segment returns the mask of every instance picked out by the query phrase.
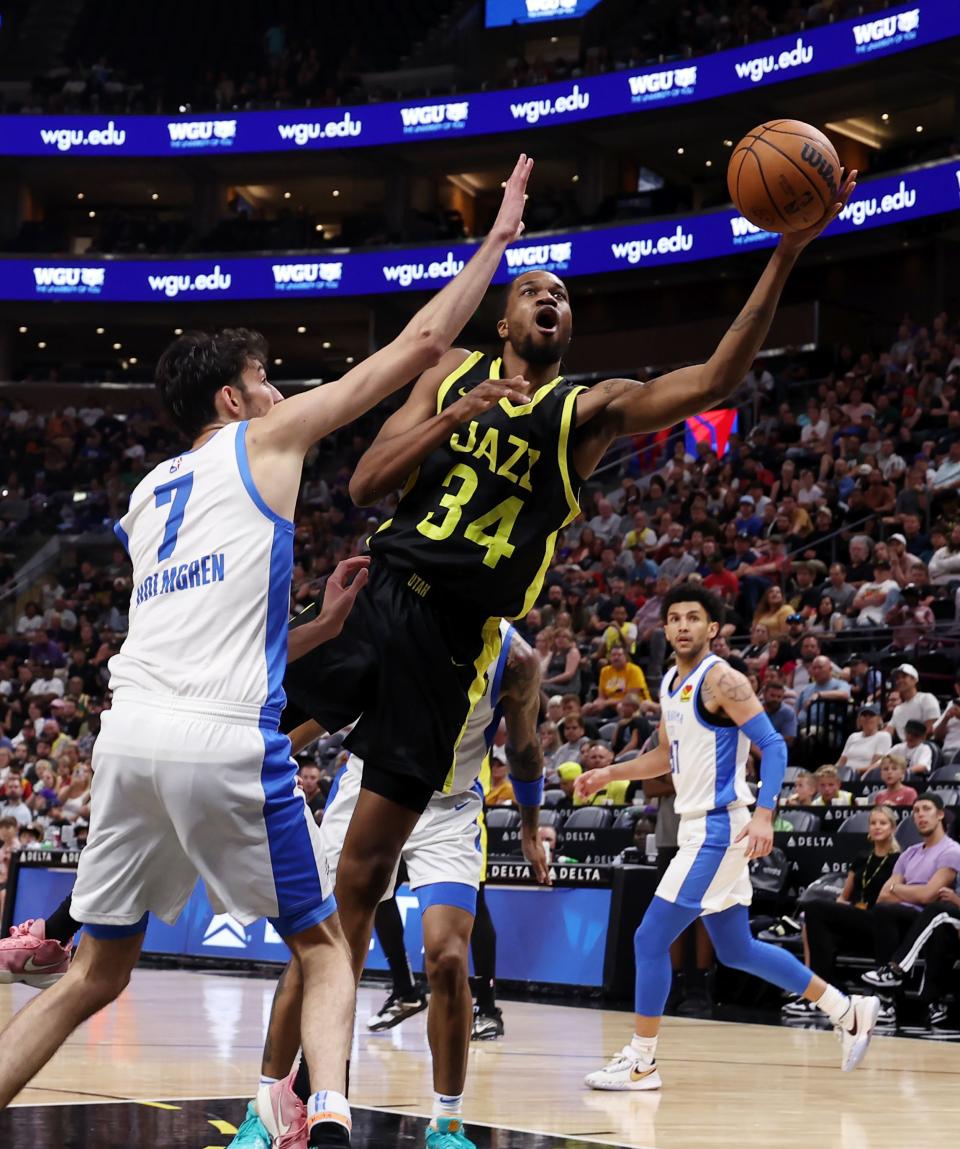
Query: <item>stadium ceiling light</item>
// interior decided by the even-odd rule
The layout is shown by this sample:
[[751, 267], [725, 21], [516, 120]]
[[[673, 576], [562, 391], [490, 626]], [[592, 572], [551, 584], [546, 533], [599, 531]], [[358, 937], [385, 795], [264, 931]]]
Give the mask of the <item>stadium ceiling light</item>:
[[346, 364], [352, 364], [356, 361], [355, 360], [353, 356], [347, 356], [345, 360]]
[[917, 125], [915, 129], [917, 133], [921, 133], [924, 131], [924, 127], [921, 123], [920, 125]]
[[733, 146], [734, 141], [726, 137], [723, 141], [723, 145], [728, 148]]
[[885, 122], [889, 121], [890, 115], [889, 117], [889, 113], [884, 112], [881, 116], [881, 121]]
[[93, 219], [96, 217], [96, 211], [91, 209], [88, 213], [88, 218]]
[[129, 363], [135, 365], [138, 363], [138, 358], [135, 356], [130, 356], [129, 359]]
[[84, 198], [84, 193], [82, 192], [78, 192], [76, 196], [77, 200], [82, 201]]
[[285, 191], [283, 194], [283, 199], [288, 200], [291, 198], [292, 194], [290, 191]]
[[708, 158], [705, 162], [705, 166], [709, 168], [712, 167], [713, 161], [709, 159]]
[[571, 178], [571, 182], [575, 183], [579, 182], [580, 178], [579, 174], [575, 172]]
[[683, 155], [685, 151], [684, 146], [683, 148], [682, 146], [677, 148], [677, 155]]
[[26, 326], [20, 326], [18, 329], [20, 334], [26, 334], [28, 331], [28, 327]]
[[330, 349], [331, 347], [331, 342], [329, 341], [323, 341], [322, 344], [322, 348], [325, 349]]
[[307, 330], [305, 326], [301, 325], [297, 327], [297, 334], [305, 334]]
[[340, 190], [338, 189], [333, 189], [332, 194], [333, 197], [336, 198], [340, 196]]
[[113, 346], [113, 349], [118, 351], [122, 349], [122, 343], [118, 342], [114, 342], [112, 346]]
[[324, 229], [322, 224], [319, 223], [315, 225], [315, 231], [318, 232], [322, 233]]
[[153, 192], [150, 197], [152, 201], [156, 201], [159, 199], [159, 195], [157, 192]]
[[187, 110], [187, 106], [183, 104], [181, 104], [178, 108], [179, 113], [184, 114]]
[[173, 329], [173, 333], [177, 336], [179, 336], [183, 334], [183, 329], [179, 327]]
[[105, 334], [105, 330], [102, 326], [96, 328], [96, 334], [101, 335]]
[[554, 44], [558, 43], [559, 38], [555, 35], [550, 37], [550, 44]]
[[46, 341], [40, 340], [37, 344], [37, 348], [41, 350], [46, 349], [47, 345]]
[[278, 357], [273, 359], [274, 365], [281, 366], [283, 362], [283, 359]]

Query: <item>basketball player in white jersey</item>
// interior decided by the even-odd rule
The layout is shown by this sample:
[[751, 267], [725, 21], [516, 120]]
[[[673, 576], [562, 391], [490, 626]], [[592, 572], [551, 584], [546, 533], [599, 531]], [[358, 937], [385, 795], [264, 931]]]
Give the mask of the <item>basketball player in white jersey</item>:
[[[542, 751], [537, 733], [540, 682], [539, 665], [532, 651], [507, 621], [500, 621], [502, 644], [498, 661], [487, 670], [486, 703], [473, 709], [457, 754], [448, 792], [435, 792], [400, 854], [421, 907], [426, 970], [430, 992], [427, 1027], [433, 1061], [434, 1097], [432, 1120], [426, 1131], [426, 1149], [476, 1149], [463, 1130], [462, 1109], [472, 1017], [468, 954], [484, 860], [483, 790], [478, 777], [502, 718], [506, 723], [508, 761], [533, 760], [542, 768]], [[260, 1090], [229, 1149], [270, 1149], [259, 1114], [261, 1109], [269, 1110], [271, 1082], [290, 1073], [299, 1043], [300, 989], [296, 963], [291, 962], [278, 985], [265, 1044]], [[336, 777], [324, 811], [320, 835], [326, 861], [335, 876], [347, 830], [361, 791], [363, 761], [352, 755]], [[550, 884], [549, 871], [542, 843], [538, 839], [539, 801], [525, 804], [520, 782], [521, 843], [540, 884]], [[311, 720], [290, 733], [295, 750], [306, 745], [323, 731]], [[359, 979], [366, 957], [366, 952], [354, 953], [354, 971]], [[285, 1101], [291, 1113], [297, 1106], [287, 1089]], [[385, 896], [391, 896], [396, 883], [396, 871]]]
[[[398, 337], [338, 381], [282, 402], [266, 374], [267, 352], [262, 336], [240, 330], [183, 336], [168, 347], [158, 362], [157, 382], [166, 410], [193, 447], [156, 467], [135, 489], [117, 531], [133, 562], [129, 634], [110, 667], [113, 702], [96, 745], [91, 828], [73, 893], [72, 912], [87, 928], [69, 972], [14, 1017], [0, 1039], [0, 1105], [8, 1104], [83, 1020], [120, 995], [139, 956], [149, 912], [174, 923], [202, 875], [214, 907], [245, 924], [266, 916], [289, 945], [303, 980], [302, 1037], [311, 1070], [310, 1145], [349, 1145], [350, 1120], [344, 1078], [353, 1020], [354, 983], [317, 827], [298, 788], [288, 738], [278, 732], [287, 654], [287, 625], [293, 558], [293, 521], [304, 455], [316, 442], [369, 409], [441, 358], [478, 305], [508, 245], [518, 237], [531, 161], [522, 155], [509, 179], [493, 230], [460, 275], [419, 311]], [[508, 385], [496, 385], [501, 398], [515, 394]]]
[[[752, 895], [747, 861], [767, 855], [772, 850], [774, 813], [787, 761], [786, 745], [771, 723], [746, 678], [709, 650], [723, 620], [723, 608], [718, 598], [704, 587], [681, 584], [668, 592], [661, 607], [666, 636], [676, 653], [676, 666], [662, 682], [659, 747], [635, 759], [581, 775], [575, 784], [578, 795], [586, 797], [614, 780], [651, 778], [671, 773], [676, 793], [676, 810], [681, 816], [677, 855], [670, 864], [635, 935], [636, 977], [635, 1034], [631, 1042], [603, 1068], [586, 1076], [586, 1085], [597, 1090], [647, 1090], [661, 1088], [655, 1057], [659, 1028], [671, 981], [669, 946], [693, 921], [702, 916], [720, 962], [748, 972], [814, 1002], [831, 1019], [841, 1038], [843, 1071], [853, 1070], [865, 1054], [880, 1009], [877, 997], [848, 997], [815, 975], [787, 951], [752, 938], [747, 911]], [[761, 751], [761, 778], [757, 809], [750, 815], [754, 799], [744, 772], [751, 743]]]

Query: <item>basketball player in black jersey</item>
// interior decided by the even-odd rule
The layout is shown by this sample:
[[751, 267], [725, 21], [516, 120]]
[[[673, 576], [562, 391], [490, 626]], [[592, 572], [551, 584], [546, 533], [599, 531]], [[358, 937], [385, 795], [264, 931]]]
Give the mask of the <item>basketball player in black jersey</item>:
[[[512, 283], [498, 327], [503, 352], [492, 360], [476, 351], [452, 350], [418, 380], [405, 404], [388, 419], [357, 467], [349, 488], [354, 501], [364, 506], [403, 486], [397, 513], [372, 537], [370, 579], [338, 639], [316, 647], [310, 622], [290, 630], [286, 729], [310, 717], [331, 732], [361, 716], [345, 744], [364, 761], [363, 787], [343, 848], [336, 887], [341, 918], [359, 976], [368, 947], [375, 912], [405, 841], [434, 790], [442, 790], [452, 776], [459, 738], [483, 687], [485, 670], [497, 653], [499, 618], [521, 617], [535, 602], [550, 564], [558, 531], [579, 513], [578, 490], [619, 436], [662, 429], [722, 402], [736, 390], [764, 342], [786, 280], [802, 250], [836, 217], [855, 186], [851, 172], [832, 211], [815, 227], [783, 236], [745, 306], [707, 362], [668, 373], [649, 383], [614, 378], [588, 389], [572, 385], [559, 372], [572, 332], [572, 311], [565, 283], [548, 271], [525, 272]], [[538, 818], [537, 775], [518, 766], [512, 773], [525, 825]]]

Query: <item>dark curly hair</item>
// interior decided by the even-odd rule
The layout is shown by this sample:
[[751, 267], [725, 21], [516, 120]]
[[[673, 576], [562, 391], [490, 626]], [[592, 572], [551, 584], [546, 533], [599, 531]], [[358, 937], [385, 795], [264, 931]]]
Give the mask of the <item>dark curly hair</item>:
[[266, 365], [268, 358], [268, 348], [265, 338], [257, 331], [234, 327], [212, 335], [204, 332], [189, 332], [179, 337], [164, 350], [157, 363], [155, 382], [165, 408], [177, 428], [192, 441], [216, 415], [214, 396], [225, 386], [242, 387], [241, 375], [251, 360]]
[[695, 602], [703, 606], [709, 621], [723, 624], [725, 616], [725, 609], [720, 599], [716, 594], [699, 584], [692, 584], [684, 582], [676, 585], [670, 589], [664, 597], [661, 606], [661, 620], [665, 625], [670, 608], [679, 603]]

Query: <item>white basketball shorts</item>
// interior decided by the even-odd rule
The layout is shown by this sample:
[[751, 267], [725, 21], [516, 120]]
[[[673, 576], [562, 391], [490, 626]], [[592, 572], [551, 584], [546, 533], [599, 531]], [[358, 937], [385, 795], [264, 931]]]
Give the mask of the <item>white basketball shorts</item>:
[[289, 937], [325, 919], [336, 910], [331, 879], [320, 842], [320, 832], [298, 786], [288, 738], [274, 730], [260, 729], [257, 715], [225, 718], [202, 712], [210, 703], [202, 700], [166, 699], [127, 695], [102, 717], [102, 730], [95, 744], [89, 839], [81, 854], [71, 910], [77, 920], [94, 925], [93, 936], [125, 936], [144, 928], [147, 912], [173, 924], [189, 898], [198, 876], [203, 878], [214, 911], [229, 913], [243, 925], [268, 917], [282, 936]]
[[[405, 862], [410, 887], [417, 895], [422, 911], [435, 904], [451, 905], [475, 915], [477, 889], [483, 877], [485, 857], [485, 837], [482, 822], [483, 801], [479, 785], [476, 789], [449, 795], [435, 794], [416, 824], [401, 853], [401, 861]], [[335, 877], [343, 844], [361, 789], [362, 760], [352, 755], [336, 777], [324, 811], [321, 828], [321, 842], [330, 871]], [[393, 895], [397, 875], [396, 869], [383, 900]]]
[[747, 806], [708, 812], [704, 815], [683, 815], [678, 831], [678, 851], [668, 867], [656, 891], [656, 896], [684, 907], [699, 910], [705, 914], [721, 912], [736, 904], [749, 905], [753, 897], [746, 855], [747, 839], [735, 844], [735, 839], [751, 818], [751, 811]]

